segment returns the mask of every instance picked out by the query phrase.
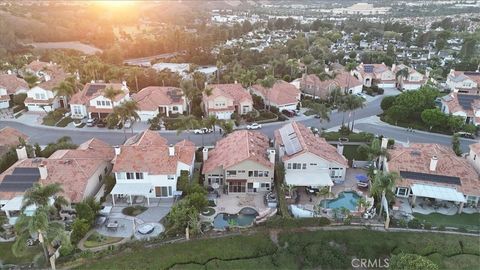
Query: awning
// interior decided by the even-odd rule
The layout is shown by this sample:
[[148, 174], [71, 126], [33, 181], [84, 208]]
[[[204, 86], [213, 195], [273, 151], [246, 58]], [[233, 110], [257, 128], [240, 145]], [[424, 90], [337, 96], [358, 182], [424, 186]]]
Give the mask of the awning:
[[153, 192], [151, 183], [116, 183], [116, 184], [110, 193], [110, 194], [115, 195], [121, 195], [119, 194], [128, 195], [138, 195], [150, 197], [152, 192]]
[[334, 184], [331, 179], [329, 173], [325, 172], [310, 172], [296, 171], [294, 172], [290, 171], [286, 173], [285, 178], [286, 184], [296, 186], [311, 186], [315, 187], [326, 186], [333, 186]]
[[453, 188], [434, 186], [430, 185], [416, 184], [412, 184], [411, 188], [413, 195], [420, 197], [424, 197], [431, 198], [448, 201], [463, 202], [467, 202], [463, 194], [464, 193], [459, 192]]
[[[9, 202], [7, 202], [2, 208], [1, 206], [1, 210], [6, 211], [20, 211], [22, 207], [23, 203], [23, 196], [17, 196], [7, 201]], [[24, 211], [25, 214], [30, 215], [36, 210], [36, 206], [34, 205], [29, 205]], [[49, 201], [50, 205], [53, 205], [54, 201], [51, 197]]]

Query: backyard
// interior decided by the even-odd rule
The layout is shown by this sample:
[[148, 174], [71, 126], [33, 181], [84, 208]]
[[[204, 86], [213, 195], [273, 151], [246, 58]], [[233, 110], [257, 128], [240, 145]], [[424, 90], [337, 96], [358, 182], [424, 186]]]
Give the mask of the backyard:
[[124, 253], [94, 261], [80, 267], [82, 269], [149, 269], [154, 265], [156, 269], [165, 269], [169, 268], [180, 269], [249, 269], [253, 268], [264, 269], [292, 269], [321, 267], [322, 269], [341, 268], [350, 268], [351, 258], [385, 258], [393, 254], [406, 253], [418, 254], [427, 258], [437, 265], [441, 269], [473, 269], [480, 264], [480, 251], [478, 238], [465, 236], [428, 233], [417, 233], [409, 232], [401, 233], [360, 230], [302, 232], [296, 231], [279, 232], [278, 237], [271, 237], [267, 234], [262, 233], [246, 236], [234, 236], [202, 240], [195, 240], [185, 243], [167, 245], [154, 248], [129, 250], [128, 256]]
[[414, 213], [413, 215], [422, 222], [428, 222], [432, 224], [432, 226], [438, 226], [442, 225], [446, 227], [451, 227], [471, 229], [479, 231], [480, 229], [480, 213], [468, 214], [464, 213], [453, 215], [446, 215], [438, 213], [434, 213], [427, 215], [422, 214], [418, 213]]
[[9, 264], [13, 264], [17, 265], [22, 264], [28, 264], [32, 262], [34, 256], [43, 254], [41, 252], [41, 248], [38, 246], [31, 247], [27, 249], [25, 256], [19, 257], [17, 257], [13, 254], [11, 249], [12, 247], [13, 242], [0, 242], [0, 267], [1, 269], [1, 265]]

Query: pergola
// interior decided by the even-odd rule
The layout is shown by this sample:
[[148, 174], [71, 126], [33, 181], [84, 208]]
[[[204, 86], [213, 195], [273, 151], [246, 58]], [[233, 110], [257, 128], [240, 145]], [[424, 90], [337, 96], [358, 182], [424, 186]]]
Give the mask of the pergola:
[[147, 200], [147, 205], [150, 205], [149, 198], [151, 197], [152, 191], [152, 185], [149, 183], [117, 183], [114, 187], [110, 193], [112, 196], [112, 202], [115, 207], [115, 195], [128, 195], [129, 197], [130, 204], [134, 203], [133, 202], [132, 199], [132, 195], [135, 196], [144, 196]]
[[464, 204], [466, 201], [465, 196], [460, 192], [453, 188], [436, 186], [431, 185], [417, 184], [412, 184], [411, 189], [413, 196], [413, 203], [415, 203], [416, 197], [422, 197], [436, 199], [446, 201], [452, 201], [460, 203], [459, 212], [460, 213], [462, 212]]
[[285, 178], [286, 184], [294, 186], [304, 186], [321, 187], [328, 186], [331, 193], [331, 188], [334, 184], [328, 172], [286, 172]]

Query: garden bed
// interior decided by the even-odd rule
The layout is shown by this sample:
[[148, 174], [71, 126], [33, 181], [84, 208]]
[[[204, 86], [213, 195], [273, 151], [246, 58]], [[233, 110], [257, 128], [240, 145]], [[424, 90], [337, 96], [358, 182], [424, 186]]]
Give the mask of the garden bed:
[[142, 213], [148, 209], [147, 207], [136, 205], [138, 206], [129, 206], [122, 209], [122, 213], [129, 216], [136, 216]]
[[124, 238], [118, 237], [111, 237], [102, 235], [96, 232], [93, 232], [83, 243], [85, 248], [93, 248], [101, 246], [110, 245], [121, 241]]
[[73, 119], [72, 118], [68, 116], [69, 117], [65, 117], [59, 121], [56, 125], [58, 127], [65, 127], [72, 122], [73, 122]]

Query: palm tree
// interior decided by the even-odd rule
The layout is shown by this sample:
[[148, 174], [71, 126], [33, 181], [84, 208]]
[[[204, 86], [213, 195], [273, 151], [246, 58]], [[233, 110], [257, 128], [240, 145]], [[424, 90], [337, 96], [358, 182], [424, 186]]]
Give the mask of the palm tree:
[[402, 83], [403, 81], [403, 80], [407, 78], [409, 74], [409, 72], [408, 68], [404, 68], [399, 70], [396, 72], [396, 79], [401, 81]]
[[290, 76], [292, 80], [295, 78], [296, 78], [298, 69], [298, 61], [295, 59], [288, 59], [286, 63], [287, 66], [290, 67]]
[[379, 200], [381, 206], [380, 211], [380, 215], [382, 215], [383, 206], [383, 202], [384, 198], [387, 199], [387, 202], [390, 203], [394, 196], [393, 189], [395, 187], [395, 183], [399, 178], [398, 173], [394, 172], [387, 173], [381, 172], [375, 176], [371, 188], [371, 194]]
[[143, 75], [144, 70], [138, 67], [134, 67], [129, 69], [129, 75], [134, 78], [135, 82], [136, 90], [137, 93], [139, 91], [138, 78], [142, 73]]
[[[27, 240], [31, 238], [37, 238], [42, 246], [45, 259], [46, 262], [49, 262], [50, 255], [47, 249], [53, 247], [54, 242], [66, 243], [70, 242], [62, 224], [58, 222], [52, 222], [49, 218], [49, 212], [48, 207], [43, 207], [43, 206], [36, 209], [32, 216], [28, 216], [22, 213], [15, 224], [16, 240], [12, 247], [12, 251], [15, 256], [21, 256], [25, 253]], [[55, 268], [52, 263], [52, 268]]]
[[111, 101], [112, 109], [114, 106], [114, 99], [117, 95], [121, 93], [121, 90], [115, 89], [112, 87], [106, 87], [103, 92], [103, 96]]
[[388, 153], [387, 149], [381, 147], [381, 142], [380, 140], [376, 138], [371, 142], [370, 146], [365, 145], [361, 145], [359, 149], [360, 149], [367, 153], [368, 160], [372, 161], [377, 162], [380, 157], [383, 156], [388, 158]]
[[189, 132], [194, 129], [199, 128], [201, 125], [199, 121], [193, 116], [189, 115], [190, 116], [183, 116], [179, 117], [177, 132], [177, 136], [178, 135], [184, 131], [188, 131]]
[[234, 126], [234, 122], [231, 120], [225, 120], [220, 122], [220, 125], [223, 130], [223, 135], [224, 137], [233, 132]]
[[359, 213], [362, 208], [367, 209], [371, 206], [371, 202], [366, 200], [366, 198], [362, 196], [357, 202], [357, 205], [358, 209]]
[[[133, 123], [140, 119], [139, 115], [137, 113], [138, 107], [136, 102], [132, 100], [130, 101], [126, 101], [121, 104], [118, 106], [114, 107], [114, 114], [117, 115], [124, 128], [126, 122], [128, 121], [132, 121], [130, 127], [133, 135]], [[126, 139], [126, 130], [127, 129], [123, 128], [124, 129], [125, 141]]]
[[180, 84], [180, 88], [182, 89], [184, 95], [185, 95], [187, 102], [187, 110], [189, 116], [191, 112], [191, 107], [193, 99], [197, 96], [198, 92], [198, 88], [194, 87], [193, 82], [190, 80], [182, 80]]
[[213, 131], [214, 133], [215, 131], [215, 127], [217, 124], [218, 120], [216, 116], [212, 115], [208, 116], [205, 120], [204, 118], [205, 123], [204, 123], [207, 128], [211, 128]]
[[67, 108], [68, 106], [68, 101], [71, 96], [75, 93], [75, 84], [72, 84], [72, 82], [68, 80], [64, 80], [57, 86], [52, 89], [55, 91], [55, 96], [60, 97], [64, 99], [64, 106], [62, 107]]
[[[265, 88], [266, 92], [266, 98], [268, 101], [269, 105], [268, 106], [270, 110], [270, 104], [269, 93], [271, 89], [274, 85], [276, 81], [275, 77], [271, 75], [267, 75], [263, 80], [260, 80], [260, 85]], [[267, 106], [266, 102], [265, 101], [265, 106]]]
[[352, 127], [350, 129], [350, 122], [351, 116], [349, 116], [348, 127], [351, 131], [354, 128], [355, 112], [357, 109], [365, 107], [364, 100], [363, 98], [355, 95], [347, 95], [343, 100], [344, 105], [345, 107], [341, 109], [344, 109], [350, 112], [350, 114], [353, 113]]
[[331, 111], [325, 104], [321, 103], [313, 103], [310, 109], [316, 114], [320, 121], [321, 124], [323, 120], [326, 120], [328, 123], [330, 120], [330, 115]]
[[50, 198], [54, 197], [57, 193], [64, 192], [60, 184], [56, 183], [45, 185], [40, 185], [39, 183], [35, 183], [32, 187], [25, 192], [23, 198], [22, 211], [24, 210], [29, 206], [34, 205], [37, 207], [42, 207], [46, 208], [50, 206], [49, 201], [50, 203]]

